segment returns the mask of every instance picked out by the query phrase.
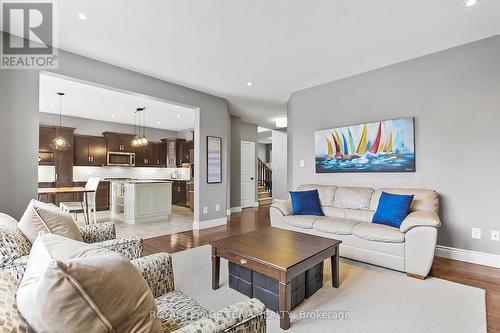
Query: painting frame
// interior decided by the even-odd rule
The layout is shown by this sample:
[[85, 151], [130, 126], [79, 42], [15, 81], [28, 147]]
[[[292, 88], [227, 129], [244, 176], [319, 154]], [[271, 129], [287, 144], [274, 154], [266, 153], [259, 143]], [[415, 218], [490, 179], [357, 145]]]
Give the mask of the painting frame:
[[206, 146], [207, 148], [207, 161], [206, 159], [207, 167], [207, 184], [217, 184], [222, 183], [222, 138], [215, 136], [207, 136]]
[[406, 117], [369, 122], [332, 128], [314, 130], [314, 139], [315, 145], [314, 154], [315, 174], [340, 173], [416, 173], [415, 124], [415, 117]]

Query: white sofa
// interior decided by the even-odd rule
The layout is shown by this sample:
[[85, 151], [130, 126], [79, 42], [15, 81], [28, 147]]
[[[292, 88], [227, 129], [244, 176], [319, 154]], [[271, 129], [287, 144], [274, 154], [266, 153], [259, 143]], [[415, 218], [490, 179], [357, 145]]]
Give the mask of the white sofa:
[[[318, 190], [324, 216], [309, 216], [291, 215], [291, 204], [289, 200], [275, 200], [270, 209], [271, 226], [341, 240], [340, 256], [377, 265], [404, 272], [413, 277], [424, 279], [428, 274], [432, 266], [437, 238], [437, 231], [441, 223], [438, 215], [439, 207], [439, 196], [435, 191], [422, 189], [401, 189], [389, 188], [381, 189], [346, 187], [339, 187], [331, 185], [301, 185], [297, 190], [301, 191], [314, 189]], [[414, 198], [411, 205], [409, 214], [398, 228], [371, 223], [374, 214], [382, 191], [397, 194], [413, 194]]]

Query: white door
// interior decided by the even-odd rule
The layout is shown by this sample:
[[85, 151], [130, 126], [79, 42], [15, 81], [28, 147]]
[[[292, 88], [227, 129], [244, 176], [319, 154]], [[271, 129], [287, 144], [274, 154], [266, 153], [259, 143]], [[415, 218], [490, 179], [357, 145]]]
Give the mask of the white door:
[[256, 199], [256, 182], [255, 178], [256, 170], [255, 143], [251, 142], [241, 141], [241, 207], [244, 208], [249, 207], [253, 207], [255, 203]]

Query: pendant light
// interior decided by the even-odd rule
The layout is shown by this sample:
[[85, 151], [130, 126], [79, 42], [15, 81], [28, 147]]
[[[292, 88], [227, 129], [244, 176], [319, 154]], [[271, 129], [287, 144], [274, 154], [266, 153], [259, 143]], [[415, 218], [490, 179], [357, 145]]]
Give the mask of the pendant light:
[[[145, 136], [145, 107], [138, 107], [135, 112], [135, 126], [134, 124], [135, 132], [135, 136], [131, 143], [132, 147], [140, 147], [148, 145], [148, 141]], [[139, 115], [139, 124], [137, 127], [137, 118]], [[142, 117], [142, 127], [141, 124], [141, 115]]]
[[61, 130], [62, 124], [62, 97], [66, 94], [62, 92], [58, 92], [57, 95], [59, 95], [60, 102], [59, 104], [60, 108], [59, 121], [59, 127], [57, 131], [56, 129], [56, 137], [51, 141], [50, 145], [54, 150], [58, 150], [62, 151], [67, 150], [70, 148], [70, 143], [63, 136], [59, 134]]

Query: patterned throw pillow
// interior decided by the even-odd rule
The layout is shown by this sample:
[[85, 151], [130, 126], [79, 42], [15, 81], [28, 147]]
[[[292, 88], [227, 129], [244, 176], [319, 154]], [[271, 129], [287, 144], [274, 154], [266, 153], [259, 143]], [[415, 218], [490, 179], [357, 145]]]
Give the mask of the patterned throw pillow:
[[16, 259], [29, 254], [31, 248], [31, 244], [28, 240], [17, 227], [17, 221], [8, 215], [0, 213], [0, 267], [5, 267], [12, 263]]

